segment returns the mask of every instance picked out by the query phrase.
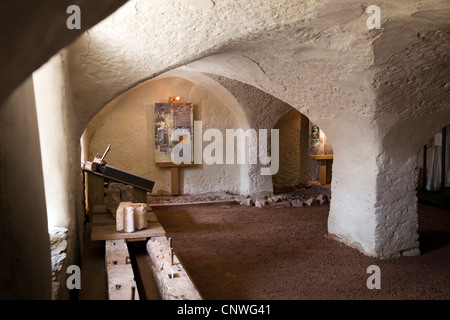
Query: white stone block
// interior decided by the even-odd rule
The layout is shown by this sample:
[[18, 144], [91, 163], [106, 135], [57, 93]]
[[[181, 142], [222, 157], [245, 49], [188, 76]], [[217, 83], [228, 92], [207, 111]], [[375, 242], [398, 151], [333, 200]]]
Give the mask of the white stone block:
[[143, 203], [135, 203], [131, 205], [134, 207], [134, 226], [136, 230], [140, 230], [144, 229], [148, 227], [147, 214], [147, 205]]
[[135, 231], [134, 222], [135, 209], [134, 206], [126, 206], [123, 211], [123, 232], [127, 233], [131, 233]]
[[330, 203], [329, 197], [327, 195], [321, 194], [318, 196], [317, 196], [316, 200], [318, 201], [320, 205], [325, 205]]
[[302, 201], [298, 199], [294, 199], [292, 202], [292, 206], [295, 207], [303, 207], [304, 205]]
[[119, 206], [116, 211], [115, 217], [116, 221], [116, 230], [119, 232], [124, 232], [124, 211], [125, 207], [132, 205], [132, 203], [130, 202], [121, 202], [119, 205]]
[[257, 199], [255, 202], [255, 206], [261, 208], [266, 206], [267, 204], [267, 200], [265, 199]]
[[243, 200], [240, 202], [240, 205], [248, 206], [252, 206], [253, 205], [253, 201], [252, 198], [248, 198]]
[[313, 206], [319, 205], [320, 203], [317, 199], [313, 198], [311, 198], [307, 200], [303, 203], [306, 205], [310, 207]]

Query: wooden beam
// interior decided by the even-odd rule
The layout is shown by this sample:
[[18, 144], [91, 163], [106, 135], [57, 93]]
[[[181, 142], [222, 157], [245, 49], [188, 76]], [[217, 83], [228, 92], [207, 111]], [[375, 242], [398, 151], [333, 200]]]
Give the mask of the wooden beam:
[[135, 201], [135, 203], [147, 203], [147, 191], [137, 188], [133, 188], [134, 197]]
[[308, 158], [311, 160], [331, 160], [335, 157], [332, 155], [308, 155]]
[[89, 220], [92, 221], [92, 217], [96, 210], [96, 207], [99, 206], [104, 205], [105, 201], [104, 188], [104, 180], [102, 177], [95, 175], [91, 175], [87, 173], [84, 173], [85, 177], [85, 186], [86, 190], [84, 191], [87, 193], [85, 196], [87, 200], [87, 208], [88, 212]]
[[179, 193], [179, 168], [177, 167], [171, 167], [171, 194], [174, 195], [178, 195]]
[[332, 170], [333, 160], [329, 160], [331, 159], [327, 160], [326, 171], [326, 184], [330, 184], [332, 181]]
[[[116, 225], [116, 221], [113, 217], [111, 213], [103, 213], [101, 214], [95, 214], [92, 219], [92, 223], [91, 221], [92, 226], [107, 226]], [[157, 223], [158, 221], [154, 212], [148, 210], [147, 215], [147, 220], [149, 224], [153, 223]]]
[[[94, 205], [93, 208], [93, 214], [102, 214], [107, 212], [106, 205], [104, 204], [100, 204], [102, 205]], [[104, 202], [104, 198], [103, 196], [103, 200]]]
[[445, 126], [442, 131], [442, 141], [441, 168], [441, 196], [444, 202], [445, 199], [446, 171], [446, 128]]
[[105, 259], [107, 275], [108, 291], [108, 300], [139, 300], [139, 295], [136, 289], [137, 287], [136, 283], [134, 279], [134, 275], [126, 242], [127, 241], [123, 240], [109, 240], [105, 241]]
[[199, 205], [218, 204], [234, 204], [237, 202], [233, 199], [229, 199], [231, 200], [214, 200], [208, 201], [192, 202], [172, 203], [149, 203], [148, 206], [153, 208], [154, 207], [163, 207], [178, 206], [195, 205]]
[[160, 236], [164, 236], [166, 233], [162, 226], [158, 223], [152, 223], [148, 225], [148, 228], [130, 233], [121, 233], [116, 230], [116, 225], [96, 226], [92, 226], [91, 237], [91, 241], [113, 240], [124, 239], [141, 239]]
[[[147, 251], [150, 257], [152, 267], [152, 271], [158, 287], [162, 300], [203, 300], [197, 288], [177, 256], [170, 248], [168, 240], [166, 237], [152, 237], [147, 244]], [[173, 264], [171, 267], [171, 257], [173, 258]], [[174, 254], [171, 256], [171, 252]]]
[[428, 151], [427, 144], [425, 144], [423, 150], [423, 166], [422, 171], [423, 189], [423, 193], [427, 192], [426, 191], [427, 179], [427, 155]]
[[325, 185], [327, 182], [327, 160], [319, 160], [319, 182], [323, 185]]
[[183, 163], [179, 164], [176, 164], [172, 162], [157, 162], [156, 164], [155, 162], [155, 167], [164, 168], [181, 167], [193, 167], [196, 165], [193, 163], [187, 164]]

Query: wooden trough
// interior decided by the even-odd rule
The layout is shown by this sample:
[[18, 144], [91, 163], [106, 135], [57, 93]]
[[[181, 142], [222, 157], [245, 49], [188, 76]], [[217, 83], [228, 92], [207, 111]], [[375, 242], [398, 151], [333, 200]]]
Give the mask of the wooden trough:
[[[149, 297], [145, 292], [147, 287], [156, 287], [162, 300], [204, 300], [185, 268], [169, 244], [165, 231], [151, 210], [147, 214], [149, 228], [131, 233], [121, 233], [116, 231], [114, 220], [111, 213], [96, 213], [93, 218], [92, 225], [91, 241], [105, 241], [105, 259], [108, 288], [108, 300], [132, 300], [145, 299]], [[129, 250], [130, 242], [145, 241], [148, 258], [137, 267], [136, 260], [133, 250]], [[149, 278], [135, 273], [151, 273], [153, 277], [149, 280]], [[154, 281], [156, 283], [147, 283], [143, 281]], [[143, 291], [141, 295], [139, 291]]]

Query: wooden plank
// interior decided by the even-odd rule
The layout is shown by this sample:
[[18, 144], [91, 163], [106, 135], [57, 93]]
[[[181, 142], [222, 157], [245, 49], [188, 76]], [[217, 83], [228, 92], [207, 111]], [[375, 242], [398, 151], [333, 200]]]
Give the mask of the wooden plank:
[[[111, 213], [104, 213], [100, 214], [97, 214], [93, 216], [92, 221], [92, 225], [95, 226], [99, 226], [116, 225], [116, 222]], [[157, 223], [158, 221], [154, 212], [148, 210], [147, 215], [147, 220], [149, 224], [153, 223]]]
[[446, 167], [446, 143], [447, 145], [446, 138], [447, 134], [446, 131], [446, 127], [444, 127], [442, 131], [442, 137], [441, 158], [441, 196], [445, 203], [445, 196], [446, 176], [447, 172]]
[[147, 178], [116, 168], [109, 165], [103, 165], [105, 166], [100, 166], [100, 170], [102, 170], [103, 176], [110, 179], [127, 184], [146, 191], [151, 192], [154, 186], [155, 182]]
[[107, 273], [108, 293], [108, 300], [139, 300], [139, 295], [138, 293], [127, 245], [125, 240], [109, 240], [105, 242], [105, 260]]
[[178, 165], [172, 162], [157, 162], [156, 164], [155, 162], [155, 167], [164, 168], [181, 167], [193, 167], [196, 165], [193, 163], [189, 163], [185, 164], [185, 163], [178, 164]]
[[[94, 205], [93, 208], [93, 212], [94, 214], [103, 213], [107, 212], [106, 205], [104, 204], [100, 204], [102, 205]], [[104, 200], [104, 197], [103, 198]]]
[[139, 189], [140, 188], [133, 188], [133, 190], [135, 201], [133, 202], [140, 203], [146, 203], [147, 201], [147, 191]]
[[179, 206], [193, 205], [214, 204], [234, 204], [237, 202], [233, 199], [228, 199], [230, 200], [217, 200], [207, 201], [193, 202], [173, 203], [149, 203], [148, 206], [153, 207], [160, 207]]
[[[107, 179], [114, 182], [123, 183], [128, 185], [132, 185], [133, 187], [141, 189], [150, 192], [152, 192], [152, 188], [146, 187], [142, 185], [138, 185], [137, 183], [133, 183], [132, 181], [124, 181], [124, 179], [120, 179], [119, 177], [109, 176], [109, 175], [94, 171], [89, 170], [85, 168], [83, 172], [93, 176], [101, 177], [103, 179]], [[118, 169], [108, 166], [109, 171], [114, 170], [118, 170], [118, 171], [128, 175], [133, 176], [138, 180], [147, 180], [153, 182], [151, 180], [131, 174], [128, 173], [119, 169]], [[101, 166], [106, 168], [107, 166]]]
[[87, 196], [86, 194], [87, 202], [87, 208], [88, 212], [89, 220], [92, 220], [93, 213], [94, 213], [98, 205], [103, 205], [105, 197], [104, 194], [104, 178], [93, 175], [85, 174], [85, 185]]
[[171, 167], [171, 194], [174, 195], [178, 195], [179, 193], [179, 171], [178, 167]]
[[117, 231], [115, 225], [99, 226], [92, 226], [91, 241], [111, 240], [122, 239], [132, 239], [147, 238], [161, 236], [165, 236], [165, 231], [162, 226], [158, 223], [150, 223], [147, 229], [140, 230], [130, 233], [121, 233]]
[[326, 170], [326, 184], [330, 184], [332, 180], [332, 168], [333, 160], [325, 160], [327, 161]]
[[319, 180], [322, 185], [326, 184], [326, 160], [320, 160], [320, 164], [319, 162], [320, 167], [319, 172], [320, 172], [319, 176]]
[[111, 225], [115, 225], [116, 222], [115, 221], [113, 218], [111, 213], [104, 213], [100, 214], [100, 213], [93, 216], [91, 224], [94, 226], [100, 226]]
[[308, 155], [308, 158], [311, 160], [331, 160], [335, 157], [332, 155]]
[[[111, 211], [109, 211], [106, 209], [106, 205], [95, 205], [94, 208], [93, 215], [100, 214], [111, 214]], [[151, 207], [148, 206], [147, 209], [147, 211], [152, 211]], [[145, 202], [138, 202], [141, 203], [147, 203]]]
[[127, 239], [127, 242], [136, 242], [145, 241], [148, 239], [146, 238], [134, 238], [136, 239], [130, 238], [132, 239]]

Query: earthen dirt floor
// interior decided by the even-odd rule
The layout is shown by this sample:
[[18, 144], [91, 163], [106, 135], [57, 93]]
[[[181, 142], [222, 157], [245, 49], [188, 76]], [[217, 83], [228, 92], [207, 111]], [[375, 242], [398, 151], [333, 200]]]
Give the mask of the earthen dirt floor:
[[[229, 209], [216, 205], [192, 205], [180, 207], [160, 207], [153, 210], [173, 242], [174, 250], [181, 259], [204, 298], [208, 300], [230, 300], [247, 299], [252, 300], [293, 299], [297, 300], [360, 299], [450, 299], [450, 211], [419, 204], [419, 230], [422, 255], [384, 260], [368, 257], [353, 249], [326, 237], [329, 206], [295, 208], [288, 205], [261, 208], [232, 205]], [[381, 289], [368, 290], [366, 283], [368, 278], [367, 267], [377, 265], [381, 271]]]

